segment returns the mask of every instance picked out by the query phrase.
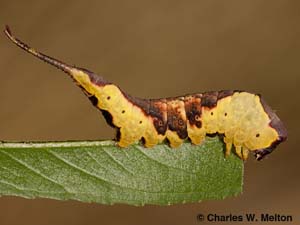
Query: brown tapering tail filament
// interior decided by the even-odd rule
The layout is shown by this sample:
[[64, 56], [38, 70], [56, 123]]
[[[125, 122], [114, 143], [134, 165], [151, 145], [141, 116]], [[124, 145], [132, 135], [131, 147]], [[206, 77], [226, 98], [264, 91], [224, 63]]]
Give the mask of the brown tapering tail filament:
[[73, 67], [61, 61], [46, 55], [35, 50], [29, 46], [28, 45], [12, 35], [12, 33], [8, 25], [6, 25], [5, 28], [4, 32], [5, 34], [11, 41], [24, 50], [28, 52], [42, 60], [56, 67], [69, 74], [71, 74], [71, 70]]

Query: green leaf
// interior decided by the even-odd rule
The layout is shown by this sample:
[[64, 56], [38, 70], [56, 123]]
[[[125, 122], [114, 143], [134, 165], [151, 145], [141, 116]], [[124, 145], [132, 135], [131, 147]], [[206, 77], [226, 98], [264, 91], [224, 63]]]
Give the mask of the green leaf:
[[197, 146], [185, 142], [179, 149], [171, 149], [165, 144], [161, 144], [151, 149], [147, 149], [138, 144], [126, 149], [118, 148], [113, 141], [54, 142], [38, 143], [0, 143], [0, 195], [10, 195], [28, 198], [42, 197], [63, 200], [72, 199], [87, 202], [95, 202], [105, 204], [123, 203], [133, 205], [155, 204], [162, 205], [190, 202], [197, 202], [210, 199], [221, 199], [241, 193], [243, 179], [243, 162], [236, 155], [232, 154], [227, 158], [224, 157], [223, 144], [216, 136], [215, 138], [207, 138], [203, 145]]

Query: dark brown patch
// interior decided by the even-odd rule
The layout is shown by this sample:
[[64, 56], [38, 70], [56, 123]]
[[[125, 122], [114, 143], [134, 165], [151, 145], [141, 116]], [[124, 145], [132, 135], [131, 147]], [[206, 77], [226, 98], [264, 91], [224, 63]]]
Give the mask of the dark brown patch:
[[88, 97], [90, 101], [91, 101], [94, 106], [97, 106], [98, 102], [98, 99], [93, 95], [89, 96]]
[[8, 34], [7, 35], [11, 36], [12, 34], [9, 26], [7, 25], [5, 25], [5, 28], [4, 32]]
[[274, 141], [270, 146], [270, 147], [262, 149], [256, 150], [255, 149], [254, 154], [257, 160], [259, 161], [263, 159], [267, 155], [271, 153], [275, 148], [276, 150], [276, 147], [284, 140], [279, 140], [281, 139]]
[[153, 118], [153, 122], [156, 129], [158, 133], [164, 135], [167, 129], [167, 104], [165, 99], [159, 99], [155, 100], [149, 100], [149, 110], [148, 114]]
[[185, 110], [187, 119], [192, 126], [194, 125], [199, 128], [201, 128], [202, 125], [201, 120], [201, 113], [202, 115], [201, 106], [201, 96], [197, 95], [187, 95], [184, 100], [185, 106]]
[[260, 97], [260, 101], [263, 107], [265, 112], [266, 112], [270, 119], [270, 121], [269, 125], [276, 130], [278, 134], [281, 141], [282, 142], [286, 140], [287, 138], [287, 131], [281, 120], [278, 117], [273, 111], [267, 104], [263, 98], [259, 96]]
[[217, 105], [218, 97], [218, 92], [214, 92], [216, 91], [212, 92], [207, 92], [202, 95], [201, 102], [201, 106], [204, 107], [213, 108]]
[[106, 121], [111, 127], [116, 128], [116, 127], [113, 123], [113, 117], [112, 116], [108, 111], [100, 109], [100, 110], [102, 113]]
[[145, 115], [149, 115], [149, 111], [150, 105], [149, 101], [151, 101], [147, 99], [143, 99], [135, 97], [134, 97], [122, 91], [121, 91], [124, 97], [134, 105], [138, 107], [143, 111]]
[[210, 137], [214, 137], [220, 134], [218, 133], [207, 133], [206, 136]]
[[155, 128], [158, 133], [164, 135], [167, 129], [167, 113], [166, 100], [164, 99], [143, 99], [135, 97], [132, 96], [124, 92], [122, 92], [126, 99], [136, 106], [138, 107], [144, 112], [145, 116], [149, 116], [153, 119], [153, 123]]
[[98, 102], [98, 98], [97, 100], [96, 96], [93, 95], [85, 90], [85, 88], [80, 84], [76, 82], [78, 86], [89, 99], [93, 105], [97, 107]]
[[237, 91], [227, 90], [221, 90], [223, 91], [219, 91], [218, 94], [218, 100], [219, 100], [226, 97], [231, 96]]
[[269, 125], [277, 131], [279, 137], [278, 138], [278, 139], [273, 142], [269, 147], [262, 149], [255, 150], [254, 152], [257, 160], [261, 160], [262, 159], [267, 155], [271, 153], [280, 143], [285, 141], [287, 138], [287, 131], [282, 122], [269, 106], [267, 104], [263, 98], [259, 95], [258, 96], [260, 97], [260, 101], [263, 107], [265, 112], [266, 112], [270, 119], [270, 121]]
[[117, 128], [116, 126], [116, 134], [115, 139], [117, 142], [120, 141], [121, 137], [121, 133], [120, 128]]
[[187, 130], [187, 126], [186, 119], [184, 118], [182, 118], [180, 110], [181, 110], [185, 111], [184, 107], [180, 107], [179, 103], [183, 101], [181, 100], [171, 100], [167, 102], [167, 117], [168, 129], [172, 131], [176, 131], [177, 135], [178, 133], [179, 138], [183, 139], [187, 138], [188, 135]]
[[143, 136], [140, 140], [143, 146], [144, 145], [146, 144], [146, 141], [144, 137]]
[[89, 77], [91, 82], [94, 84], [98, 86], [104, 86], [108, 84], [112, 84], [111, 83], [106, 81], [102, 76], [98, 75], [95, 73], [87, 69], [83, 68], [76, 67], [76, 69], [80, 70], [87, 74]]

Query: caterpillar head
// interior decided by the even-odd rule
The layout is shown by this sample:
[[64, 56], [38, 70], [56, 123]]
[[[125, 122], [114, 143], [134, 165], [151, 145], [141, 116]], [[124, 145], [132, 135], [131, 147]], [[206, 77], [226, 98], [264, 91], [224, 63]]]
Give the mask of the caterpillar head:
[[287, 131], [281, 120], [278, 117], [266, 103], [261, 97], [260, 101], [266, 114], [267, 114], [269, 118], [269, 122], [254, 133], [252, 135], [250, 139], [253, 145], [254, 153], [257, 160], [261, 160], [262, 159], [267, 155], [271, 153], [279, 144], [287, 139]]

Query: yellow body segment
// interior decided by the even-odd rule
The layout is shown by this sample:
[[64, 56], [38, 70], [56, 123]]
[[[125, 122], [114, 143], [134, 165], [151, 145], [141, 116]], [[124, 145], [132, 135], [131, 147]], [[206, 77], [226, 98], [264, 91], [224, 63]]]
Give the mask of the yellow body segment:
[[[188, 119], [187, 124], [187, 128], [188, 136], [192, 143], [196, 145], [198, 145], [202, 143], [204, 141], [206, 134], [205, 128], [203, 126], [199, 127], [196, 126], [196, 124], [192, 124]], [[188, 103], [192, 102], [197, 105], [201, 112], [201, 108], [198, 106], [201, 106], [201, 98], [193, 98], [193, 96], [187, 96], [187, 99]], [[195, 119], [195, 123], [202, 123], [202, 119], [200, 115], [196, 114], [198, 115], [194, 116]]]
[[145, 115], [143, 111], [138, 107], [130, 102], [116, 85], [110, 84], [103, 86], [99, 86], [92, 83], [88, 75], [82, 71], [74, 70], [73, 72], [73, 76], [76, 81], [80, 85], [91, 95], [94, 95], [98, 100], [97, 107], [110, 113], [112, 117], [113, 123], [116, 127], [120, 128], [120, 138], [118, 144], [121, 147], [126, 147], [130, 145], [144, 137], [146, 147], [151, 147], [163, 141], [165, 136], [157, 134], [157, 132], [153, 124], [152, 118]]
[[166, 132], [166, 136], [169, 142], [171, 147], [173, 148], [177, 148], [178, 147], [183, 143], [183, 139], [180, 139], [177, 133], [176, 132], [176, 131], [167, 130]]
[[217, 102], [217, 106], [212, 109], [202, 108], [202, 119], [206, 133], [225, 133], [224, 141], [226, 144], [226, 155], [230, 153], [232, 145], [234, 145], [237, 153], [241, 158], [246, 159], [248, 155], [249, 150], [254, 150], [268, 147], [277, 139], [278, 135], [275, 129], [269, 126], [270, 121], [269, 117], [263, 108], [260, 101], [259, 96], [245, 92], [236, 92], [231, 96], [221, 99]]
[[187, 126], [188, 136], [193, 144], [197, 145], [201, 144], [204, 140], [206, 135], [205, 129], [203, 128], [199, 128], [194, 125], [191, 125], [189, 121], [188, 120]]
[[[184, 121], [186, 121], [186, 115], [184, 102], [180, 99], [174, 99], [176, 100], [171, 100], [167, 101], [168, 123], [174, 124], [174, 126], [180, 130], [182, 130], [184, 125]], [[177, 132], [177, 130], [173, 130], [169, 129], [166, 132], [166, 138], [167, 138], [169, 142], [171, 147], [175, 148], [180, 146], [183, 143], [184, 139], [180, 138]], [[178, 123], [176, 124], [173, 123]]]
[[234, 145], [238, 156], [243, 159], [246, 159], [250, 150], [266, 148], [272, 144], [278, 137], [277, 131], [269, 125], [270, 119], [268, 115], [261, 104], [259, 96], [245, 92], [235, 92], [234, 94], [219, 100], [218, 101], [216, 106], [211, 108], [207, 107], [202, 107], [201, 110], [202, 113], [201, 118], [197, 118], [203, 123], [201, 129], [187, 122], [187, 129], [189, 137], [194, 144], [201, 144], [207, 134], [212, 134], [217, 133], [224, 134], [224, 141], [226, 145], [226, 155], [229, 155], [231, 151], [232, 145]]

